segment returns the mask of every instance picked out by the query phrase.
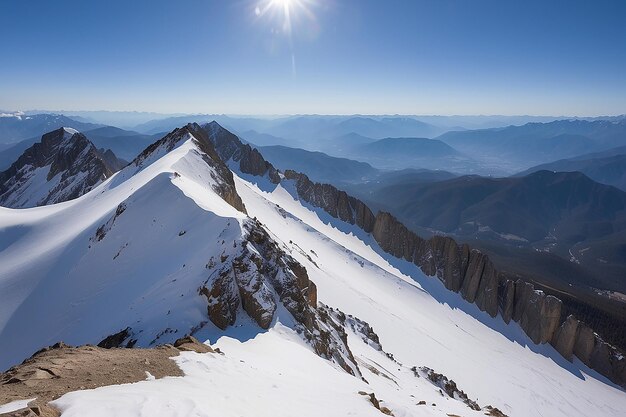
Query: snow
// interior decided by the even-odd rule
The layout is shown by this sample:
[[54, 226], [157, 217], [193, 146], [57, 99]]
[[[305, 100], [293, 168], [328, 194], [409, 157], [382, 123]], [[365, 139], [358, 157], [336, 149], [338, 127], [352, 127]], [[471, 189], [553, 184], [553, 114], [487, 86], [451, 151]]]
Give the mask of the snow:
[[66, 138], [66, 139], [74, 135], [75, 134], [79, 133], [77, 130], [69, 127], [63, 127], [64, 131], [65, 131], [64, 138]]
[[[123, 171], [81, 198], [56, 205], [22, 210], [0, 209], [0, 370], [22, 360], [43, 346], [62, 340], [72, 344], [98, 341], [121, 330], [121, 323], [133, 323], [132, 328], [142, 332], [138, 338], [139, 345], [172, 341], [191, 331], [192, 327], [206, 320], [206, 304], [196, 291], [208, 275], [205, 265], [212, 258], [235, 251], [232, 242], [242, 238], [241, 221], [246, 217], [224, 201], [213, 191], [212, 168], [205, 163], [190, 139], [173, 151], [133, 176]], [[103, 240], [95, 239], [96, 230], [114, 218], [118, 205], [123, 202], [127, 207], [116, 219]], [[127, 177], [125, 182], [118, 183], [119, 177]]]
[[[90, 415], [94, 417], [105, 416], [203, 416], [212, 415], [224, 417], [239, 416], [277, 417], [282, 416], [365, 416], [378, 417], [382, 415], [359, 391], [376, 394], [384, 406], [391, 408], [396, 416], [424, 416], [454, 414], [469, 416], [482, 416], [481, 412], [472, 411], [461, 402], [443, 398], [438, 390], [424, 378], [416, 378], [408, 368], [400, 366], [353, 335], [350, 339], [359, 358], [392, 378], [388, 379], [365, 370], [369, 384], [335, 368], [328, 362], [312, 354], [310, 350], [291, 329], [279, 324], [269, 331], [243, 343], [233, 337], [222, 337], [216, 345], [226, 354], [200, 354], [185, 352], [175, 359], [186, 376], [107, 387], [68, 394], [53, 403], [63, 411], [63, 417]], [[427, 406], [417, 406], [418, 400], [427, 400]]]
[[[319, 301], [368, 321], [380, 337], [383, 347], [402, 363], [429, 367], [449, 377], [483, 406], [491, 404], [511, 416], [545, 415], [556, 416], [620, 415], [626, 407], [626, 395], [580, 362], [568, 363], [550, 345], [535, 346], [515, 322], [507, 325], [499, 318], [492, 318], [445, 288], [436, 278], [426, 276], [412, 264], [392, 258], [382, 252], [371, 238], [352, 226], [339, 221], [294, 199], [289, 184], [264, 191], [247, 181], [237, 178], [237, 187], [250, 216], [255, 216], [283, 242], [294, 242], [292, 255], [306, 267], [310, 277], [317, 284]], [[302, 252], [311, 255], [317, 268]]]
[[[367, 383], [314, 354], [309, 346], [293, 330], [289, 315], [281, 305], [269, 330], [262, 330], [248, 317], [240, 314], [236, 323], [223, 332], [207, 321], [207, 300], [198, 294], [198, 286], [212, 274], [208, 265], [225, 255], [237, 255], [248, 217], [227, 204], [213, 190], [216, 172], [206, 164], [190, 136], [185, 136], [171, 152], [160, 148], [138, 166], [130, 165], [81, 198], [56, 205], [22, 210], [0, 209], [0, 370], [17, 363], [42, 346], [62, 340], [71, 344], [94, 343], [131, 323], [140, 347], [169, 342], [191, 332], [222, 350], [225, 355], [184, 352], [174, 359], [185, 373], [183, 377], [150, 378], [134, 384], [117, 385], [69, 393], [54, 401], [65, 417], [80, 416], [377, 416], [382, 415], [359, 391], [373, 393], [398, 416], [484, 415], [484, 411], [473, 411], [461, 402], [444, 396], [427, 378], [415, 376], [411, 367], [427, 366], [451, 379], [481, 406], [494, 405], [510, 416], [622, 416], [626, 405], [625, 393], [577, 361], [569, 363], [547, 345], [535, 346], [516, 324], [489, 317], [413, 265], [390, 257], [366, 233], [294, 198], [294, 186], [289, 181], [277, 186], [264, 180], [235, 175], [235, 182], [250, 217], [257, 217], [283, 249], [305, 266], [318, 291], [318, 301], [367, 321], [379, 336], [384, 352], [348, 330], [349, 345]], [[96, 230], [103, 225], [104, 239], [96, 240]]]
[[11, 412], [19, 410], [28, 406], [28, 403], [35, 400], [37, 398], [30, 398], [32, 399], [20, 400], [12, 401], [12, 402], [2, 405], [0, 405], [0, 414], [8, 413]]
[[12, 198], [4, 203], [8, 206], [19, 207], [25, 207], [34, 206], [46, 198], [55, 187], [59, 184], [61, 177], [61, 173], [58, 174], [49, 181], [46, 179], [51, 168], [49, 165], [42, 167], [34, 168], [30, 165], [22, 168], [23, 175], [21, 182], [7, 192], [11, 194]]

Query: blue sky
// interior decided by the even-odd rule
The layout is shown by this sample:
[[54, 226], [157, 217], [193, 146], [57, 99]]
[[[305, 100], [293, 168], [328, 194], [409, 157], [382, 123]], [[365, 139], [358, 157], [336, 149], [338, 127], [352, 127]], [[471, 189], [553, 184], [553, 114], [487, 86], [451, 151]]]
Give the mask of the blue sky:
[[282, 4], [273, 4], [265, 14], [257, 15], [272, 0], [136, 0], [132, 1], [38, 0], [0, 0], [0, 109], [126, 110], [244, 114], [486, 114], [601, 115], [626, 113], [626, 1], [531, 0], [290, 0], [291, 32], [286, 30]]

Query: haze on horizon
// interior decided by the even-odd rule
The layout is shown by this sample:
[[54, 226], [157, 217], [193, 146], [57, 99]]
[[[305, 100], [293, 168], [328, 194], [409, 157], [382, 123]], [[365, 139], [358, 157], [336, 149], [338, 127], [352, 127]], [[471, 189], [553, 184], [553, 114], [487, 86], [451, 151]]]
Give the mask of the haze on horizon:
[[269, 115], [288, 114], [511, 114], [589, 116], [625, 114], [626, 110], [626, 3], [619, 1], [552, 1], [503, 2], [494, 0], [464, 1], [337, 0], [135, 1], [86, 2], [75, 0], [58, 1], [0, 2], [0, 36], [3, 40], [3, 60], [0, 70], [0, 110], [98, 110]]

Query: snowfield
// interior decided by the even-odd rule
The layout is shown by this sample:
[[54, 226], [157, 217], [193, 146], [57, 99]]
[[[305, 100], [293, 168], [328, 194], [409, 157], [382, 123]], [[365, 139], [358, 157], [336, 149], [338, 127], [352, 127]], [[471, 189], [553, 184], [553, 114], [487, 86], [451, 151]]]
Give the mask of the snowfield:
[[372, 393], [397, 416], [483, 416], [485, 411], [473, 411], [463, 402], [447, 396], [423, 374], [411, 370], [426, 366], [450, 378], [482, 407], [492, 405], [512, 417], [624, 416], [626, 393], [577, 361], [569, 363], [548, 345], [535, 346], [515, 322], [506, 325], [446, 290], [437, 278], [425, 276], [415, 265], [388, 257], [364, 231], [337, 220], [294, 198], [293, 184], [286, 181], [277, 186], [262, 179], [235, 174], [235, 184], [251, 218], [256, 217], [283, 249], [305, 266], [312, 281], [317, 285], [319, 302], [368, 322], [379, 336], [383, 351], [365, 342], [359, 334], [348, 330], [348, 343], [366, 381], [348, 374], [338, 366], [317, 356], [294, 330], [288, 311], [279, 311], [268, 331], [264, 331], [247, 316], [239, 314], [236, 324], [222, 331], [207, 320], [207, 300], [197, 290], [206, 278], [208, 265], [220, 256], [235, 254], [244, 234], [242, 224], [248, 217], [230, 206], [213, 190], [214, 174], [189, 136], [170, 152], [161, 149], [139, 167], [130, 165], [76, 201], [24, 210], [0, 209], [0, 370], [16, 364], [43, 346], [62, 340], [71, 344], [95, 343], [129, 325], [138, 332], [138, 347], [166, 343], [190, 333], [222, 350], [225, 355], [185, 352], [175, 359], [186, 375], [69, 393], [54, 402], [67, 416], [313, 416], [382, 416], [365, 395]]

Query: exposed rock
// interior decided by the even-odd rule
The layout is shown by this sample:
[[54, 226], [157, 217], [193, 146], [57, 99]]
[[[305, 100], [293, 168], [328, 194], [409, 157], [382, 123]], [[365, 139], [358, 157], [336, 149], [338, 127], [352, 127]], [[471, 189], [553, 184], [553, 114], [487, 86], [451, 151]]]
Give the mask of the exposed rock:
[[200, 289], [200, 293], [207, 297], [208, 305], [207, 310], [209, 319], [218, 327], [223, 330], [235, 323], [236, 319], [237, 310], [240, 304], [239, 293], [234, 275], [231, 268], [220, 270], [218, 275], [210, 284], [210, 286], [205, 286]]
[[551, 343], [561, 355], [570, 361], [573, 359], [574, 349], [578, 333], [579, 322], [573, 315], [569, 315], [559, 328], [555, 333]]
[[611, 346], [605, 342], [596, 334], [594, 335], [595, 341], [595, 345], [593, 350], [590, 356], [590, 363], [592, 368], [596, 370], [602, 374], [607, 376], [612, 380], [614, 376], [613, 373], [613, 369], [611, 361]]
[[136, 382], [146, 380], [146, 371], [158, 378], [169, 376], [183, 376], [182, 370], [170, 358], [178, 355], [180, 351], [170, 345], [149, 349], [108, 349], [92, 346], [70, 347], [64, 344], [57, 344], [51, 347], [43, 349], [22, 363], [0, 374], [0, 404], [28, 398], [36, 398], [26, 408], [11, 414], [17, 416], [60, 416], [59, 412], [47, 403], [69, 392], [84, 389], [91, 389], [108, 385]]
[[[110, 162], [118, 159], [111, 153], [103, 154], [82, 134], [70, 128], [61, 128], [43, 135], [41, 141], [29, 148], [5, 171], [0, 173], [0, 205], [13, 208], [24, 208], [52, 204], [74, 199], [88, 192], [118, 170], [117, 164], [111, 165]], [[36, 194], [31, 191], [35, 188], [39, 190]]]
[[505, 278], [501, 278], [499, 282], [498, 293], [498, 306], [501, 313], [502, 319], [508, 324], [513, 317], [515, 296], [515, 285], [514, 281]]
[[237, 136], [220, 126], [216, 121], [201, 126], [207, 136], [214, 146], [222, 160], [228, 163], [232, 161], [239, 164], [239, 170], [243, 173], [258, 176], [267, 176], [275, 184], [280, 183], [280, 176], [278, 172], [270, 163], [266, 161], [258, 151], [247, 144], [243, 144]]
[[186, 336], [175, 341], [174, 347], [181, 351], [192, 351], [198, 353], [214, 353], [215, 351], [209, 346], [198, 341], [195, 337], [191, 336]]
[[338, 309], [322, 305], [326, 310], [335, 320], [337, 322], [347, 329], [349, 329], [356, 334], [360, 336], [364, 343], [365, 343], [379, 351], [383, 351], [383, 349], [379, 337], [371, 326], [365, 321], [351, 315], [347, 315]]
[[252, 255], [246, 252], [241, 256], [233, 261], [233, 269], [236, 279], [242, 306], [248, 315], [254, 319], [261, 328], [268, 329], [273, 319], [274, 313], [277, 307], [271, 291], [266, 284], [263, 276], [257, 265], [262, 265], [262, 261], [255, 255]]
[[592, 329], [584, 323], [580, 322], [578, 327], [578, 331], [574, 345], [574, 354], [585, 364], [590, 366], [591, 362], [590, 363], [591, 354], [595, 347], [596, 340], [595, 335]]
[[330, 215], [351, 224], [355, 224], [367, 232], [371, 232], [374, 226], [375, 218], [371, 211], [364, 203], [331, 185], [314, 183], [306, 175], [290, 170], [286, 170], [284, 174], [286, 180], [294, 180], [297, 193], [302, 199], [316, 207], [322, 208]]
[[497, 273], [492, 262], [487, 257], [477, 293], [476, 299], [475, 301], [477, 306], [483, 311], [487, 312], [492, 317], [496, 317], [498, 313], [498, 290], [499, 282]]
[[543, 291], [535, 290], [532, 284], [517, 280], [515, 290], [515, 297], [514, 320], [518, 321], [523, 330], [527, 333], [533, 342], [537, 344], [544, 343], [552, 340], [554, 334], [560, 323], [560, 318], [562, 303], [559, 299], [550, 295], [546, 296]]
[[384, 406], [381, 406], [380, 403], [383, 400], [378, 400], [375, 395], [375, 393], [372, 393], [368, 394], [364, 392], [360, 391], [359, 394], [364, 395], [366, 395], [370, 403], [383, 414], [392, 416], [394, 415], [391, 411], [391, 410]]
[[242, 246], [241, 253], [229, 263], [224, 264], [215, 277], [209, 279], [200, 290], [208, 299], [208, 314], [211, 321], [222, 329], [234, 324], [239, 306], [262, 328], [268, 328], [272, 322], [279, 303], [293, 316], [297, 325], [296, 330], [308, 341], [319, 356], [333, 361], [353, 375], [360, 375], [359, 369], [347, 343], [347, 336], [343, 326], [331, 317], [325, 308], [317, 305], [317, 288], [309, 278], [305, 268], [281, 249], [257, 221], [250, 220], [243, 224], [247, 234]]
[[486, 255], [476, 250], [472, 250], [469, 256], [468, 267], [463, 282], [461, 290], [462, 297], [471, 303], [475, 301], [485, 266], [486, 260]]
[[[429, 242], [435, 261], [437, 270], [446, 288], [453, 291], [458, 292], [462, 286], [465, 270], [467, 266], [467, 258], [463, 252], [466, 248], [460, 248], [454, 240], [448, 237], [438, 236], [434, 236]], [[412, 241], [416, 241], [411, 235], [408, 240]], [[419, 242], [423, 245], [427, 242]]]
[[118, 171], [124, 168], [129, 162], [117, 157], [114, 152], [110, 149], [102, 149], [104, 148], [98, 150], [101, 157], [108, 166], [112, 168], [114, 172]]
[[114, 334], [108, 336], [100, 342], [99, 342], [97, 346], [106, 349], [122, 347], [124, 341], [130, 337], [130, 331], [132, 330], [128, 327], [121, 331]]
[[493, 407], [490, 405], [489, 405], [485, 407], [485, 411], [487, 411], [486, 415], [493, 417], [509, 417], [497, 408]]
[[434, 385], [438, 387], [450, 398], [460, 400], [473, 410], [480, 411], [480, 406], [474, 401], [469, 398], [466, 393], [458, 388], [456, 383], [452, 380], [449, 380], [445, 375], [434, 372], [433, 370], [427, 367], [421, 367], [420, 370]]

